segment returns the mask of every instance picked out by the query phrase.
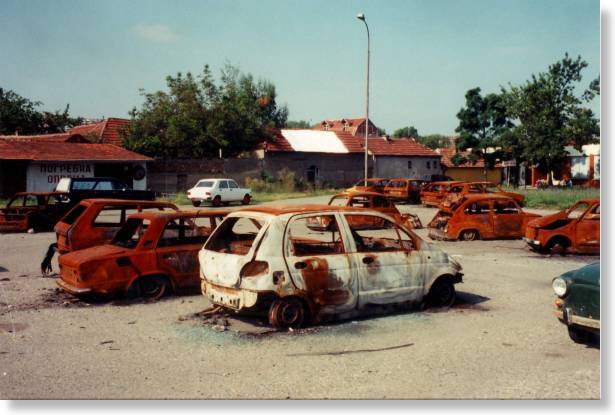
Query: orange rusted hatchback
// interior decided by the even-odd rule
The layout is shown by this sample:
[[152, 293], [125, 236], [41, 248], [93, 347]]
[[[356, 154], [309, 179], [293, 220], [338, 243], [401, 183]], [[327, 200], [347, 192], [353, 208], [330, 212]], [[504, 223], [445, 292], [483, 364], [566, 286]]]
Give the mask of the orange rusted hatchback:
[[144, 212], [131, 215], [110, 243], [64, 254], [59, 258], [61, 278], [56, 282], [62, 289], [76, 296], [108, 298], [120, 294], [129, 294], [141, 296], [147, 299], [159, 299], [168, 291], [178, 292], [199, 287], [199, 272], [198, 251], [211, 233], [226, 215], [229, 211], [216, 209], [212, 210], [165, 212], [160, 213]]
[[524, 212], [517, 201], [509, 197], [495, 194], [468, 194], [449, 207], [442, 207], [428, 225], [430, 229], [429, 235], [430, 239], [447, 240], [461, 240], [470, 241], [478, 239], [517, 239], [523, 237], [528, 222], [540, 216], [535, 214]]
[[394, 178], [389, 181], [384, 190], [384, 195], [388, 198], [397, 202], [416, 203], [420, 203], [420, 195], [422, 184], [422, 180], [401, 178]]
[[432, 206], [436, 207], [442, 202], [447, 195], [452, 186], [464, 183], [459, 181], [441, 181], [439, 182], [433, 182], [428, 184], [424, 186], [420, 193], [420, 199], [423, 206]]
[[370, 192], [343, 192], [333, 196], [328, 203], [329, 206], [343, 206], [359, 208], [371, 209], [390, 216], [397, 222], [406, 226], [412, 229], [420, 229], [422, 226], [420, 219], [416, 214], [409, 213], [403, 214], [398, 210], [394, 203], [381, 194]]
[[531, 248], [538, 252], [598, 254], [600, 253], [600, 199], [583, 199], [568, 209], [531, 221], [527, 227], [524, 239]]

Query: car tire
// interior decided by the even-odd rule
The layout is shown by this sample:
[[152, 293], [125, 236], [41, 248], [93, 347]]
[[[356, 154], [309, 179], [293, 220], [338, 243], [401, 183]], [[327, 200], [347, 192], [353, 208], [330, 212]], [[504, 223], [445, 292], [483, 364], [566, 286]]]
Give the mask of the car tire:
[[192, 200], [192, 205], [195, 207], [199, 207], [201, 205], [201, 201], [196, 200]]
[[590, 333], [586, 331], [573, 326], [568, 326], [568, 332], [570, 339], [574, 341], [575, 343], [584, 344], [588, 343], [590, 339]]
[[251, 201], [251, 196], [249, 194], [245, 194], [241, 202], [243, 206], [244, 205], [249, 205]]
[[448, 278], [439, 278], [431, 287], [429, 293], [427, 297], [427, 302], [429, 306], [436, 307], [450, 307], [454, 302], [456, 298], [456, 293], [454, 285]]
[[214, 198], [212, 203], [214, 207], [220, 207], [222, 204], [221, 198], [219, 195]]
[[303, 326], [307, 321], [307, 315], [306, 308], [300, 299], [291, 297], [289, 298], [282, 298], [274, 300], [270, 307], [268, 316], [270, 325], [278, 329], [299, 328]]
[[164, 296], [167, 291], [168, 284], [166, 278], [158, 276], [152, 276], [150, 277], [146, 277], [141, 279], [138, 286], [139, 290], [139, 295], [143, 298], [147, 300], [154, 301], [158, 300]]
[[460, 233], [459, 239], [463, 241], [472, 241], [477, 240], [479, 239], [479, 235], [477, 231], [475, 230], [465, 230]]

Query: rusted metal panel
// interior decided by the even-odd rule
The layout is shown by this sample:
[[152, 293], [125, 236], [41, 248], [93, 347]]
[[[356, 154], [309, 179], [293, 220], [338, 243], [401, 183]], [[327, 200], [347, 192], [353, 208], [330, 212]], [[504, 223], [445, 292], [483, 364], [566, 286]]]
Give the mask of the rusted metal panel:
[[395, 178], [390, 180], [384, 190], [385, 197], [395, 201], [402, 201], [410, 203], [420, 203], [420, 194], [423, 181], [413, 179]]
[[70, 207], [62, 198], [62, 194], [55, 192], [21, 192], [12, 197], [5, 208], [0, 209], [0, 232], [24, 232], [32, 228], [37, 231], [45, 231], [50, 230], [60, 217], [62, 217]]
[[582, 199], [569, 208], [554, 214], [530, 221], [527, 225], [524, 238], [530, 248], [542, 253], [562, 253], [566, 252], [575, 253], [600, 254], [600, 199]]
[[524, 212], [515, 200], [506, 196], [488, 193], [486, 194], [467, 194], [448, 201], [436, 214], [427, 226], [431, 229], [429, 235], [431, 239], [446, 240], [506, 239], [514, 239], [521, 238], [525, 233], [526, 227], [529, 221], [540, 216], [535, 214]]
[[67, 253], [59, 258], [61, 277], [57, 284], [64, 290], [76, 295], [98, 295], [107, 297], [131, 291], [148, 298], [158, 299], [169, 290], [177, 291], [198, 287], [200, 283], [199, 274], [198, 252], [207, 238], [227, 214], [228, 210], [202, 210], [196, 211], [144, 212], [131, 215], [110, 243]]
[[448, 193], [451, 187], [462, 182], [456, 181], [441, 181], [439, 182], [433, 182], [428, 184], [424, 186], [420, 193], [421, 203], [425, 206], [438, 206], [444, 199]]
[[[199, 254], [203, 293], [215, 304], [235, 310], [261, 310], [269, 315], [270, 322], [277, 326], [291, 325], [304, 318], [316, 321], [334, 316], [342, 317], [368, 311], [372, 305], [417, 303], [427, 296], [432, 285], [439, 277], [450, 278], [450, 284], [461, 281], [461, 266], [442, 251], [421, 239], [409, 229], [400, 226], [391, 218], [380, 213], [363, 209], [316, 206], [309, 209], [271, 208], [269, 212], [254, 208], [231, 213], [212, 235]], [[245, 239], [245, 233], [238, 225], [254, 219], [259, 225], [257, 233], [251, 235], [248, 250], [238, 250], [224, 241]], [[247, 274], [245, 270], [254, 268], [261, 271]]]

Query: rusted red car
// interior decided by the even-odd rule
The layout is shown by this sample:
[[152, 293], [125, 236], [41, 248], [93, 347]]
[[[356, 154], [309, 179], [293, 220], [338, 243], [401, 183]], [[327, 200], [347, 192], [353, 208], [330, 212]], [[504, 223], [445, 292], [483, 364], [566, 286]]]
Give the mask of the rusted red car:
[[516, 200], [506, 196], [494, 194], [468, 194], [449, 207], [442, 207], [427, 227], [431, 228], [428, 236], [433, 239], [444, 240], [461, 240], [470, 241], [478, 239], [517, 239], [524, 236], [527, 223], [540, 215], [524, 212]]
[[433, 182], [428, 184], [423, 187], [420, 193], [420, 199], [423, 206], [432, 206], [436, 207], [442, 202], [447, 195], [451, 188], [456, 185], [463, 183], [459, 181], [442, 181], [440, 182]]
[[420, 219], [416, 214], [408, 213], [402, 214], [397, 208], [394, 203], [381, 194], [370, 192], [342, 192], [333, 196], [328, 203], [329, 206], [341, 206], [370, 209], [391, 216], [395, 221], [412, 229], [420, 229], [422, 226]]
[[569, 253], [600, 254], [600, 199], [583, 199], [567, 209], [554, 214], [535, 219], [528, 224], [524, 239], [532, 250], [543, 253]]
[[420, 194], [423, 182], [421, 180], [401, 178], [394, 178], [389, 181], [384, 190], [384, 195], [388, 198], [397, 202], [416, 203], [420, 203]]
[[144, 212], [131, 215], [109, 244], [100, 245], [62, 255], [59, 259], [61, 276], [57, 283], [62, 289], [76, 296], [108, 298], [120, 294], [129, 294], [141, 296], [147, 299], [159, 299], [168, 291], [179, 292], [199, 287], [199, 271], [198, 252], [211, 233], [227, 214], [227, 210], [212, 210], [165, 212], [160, 213]]
[[19, 192], [8, 202], [5, 208], [0, 209], [0, 232], [25, 232], [31, 229], [38, 231], [47, 231], [52, 229], [54, 224], [69, 210], [71, 206], [63, 196], [63, 194], [58, 192]]
[[368, 178], [366, 187], [364, 178], [359, 181], [352, 187], [346, 190], [353, 192], [371, 192], [378, 193], [382, 194], [388, 182], [388, 179], [380, 178]]

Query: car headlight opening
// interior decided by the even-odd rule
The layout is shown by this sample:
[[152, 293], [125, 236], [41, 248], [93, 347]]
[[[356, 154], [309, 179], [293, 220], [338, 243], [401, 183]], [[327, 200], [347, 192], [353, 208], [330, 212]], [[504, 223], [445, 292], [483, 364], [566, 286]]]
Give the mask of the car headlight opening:
[[555, 278], [552, 283], [552, 287], [554, 291], [557, 296], [561, 297], [565, 296], [565, 295], [567, 291], [567, 286], [566, 281], [561, 278]]

